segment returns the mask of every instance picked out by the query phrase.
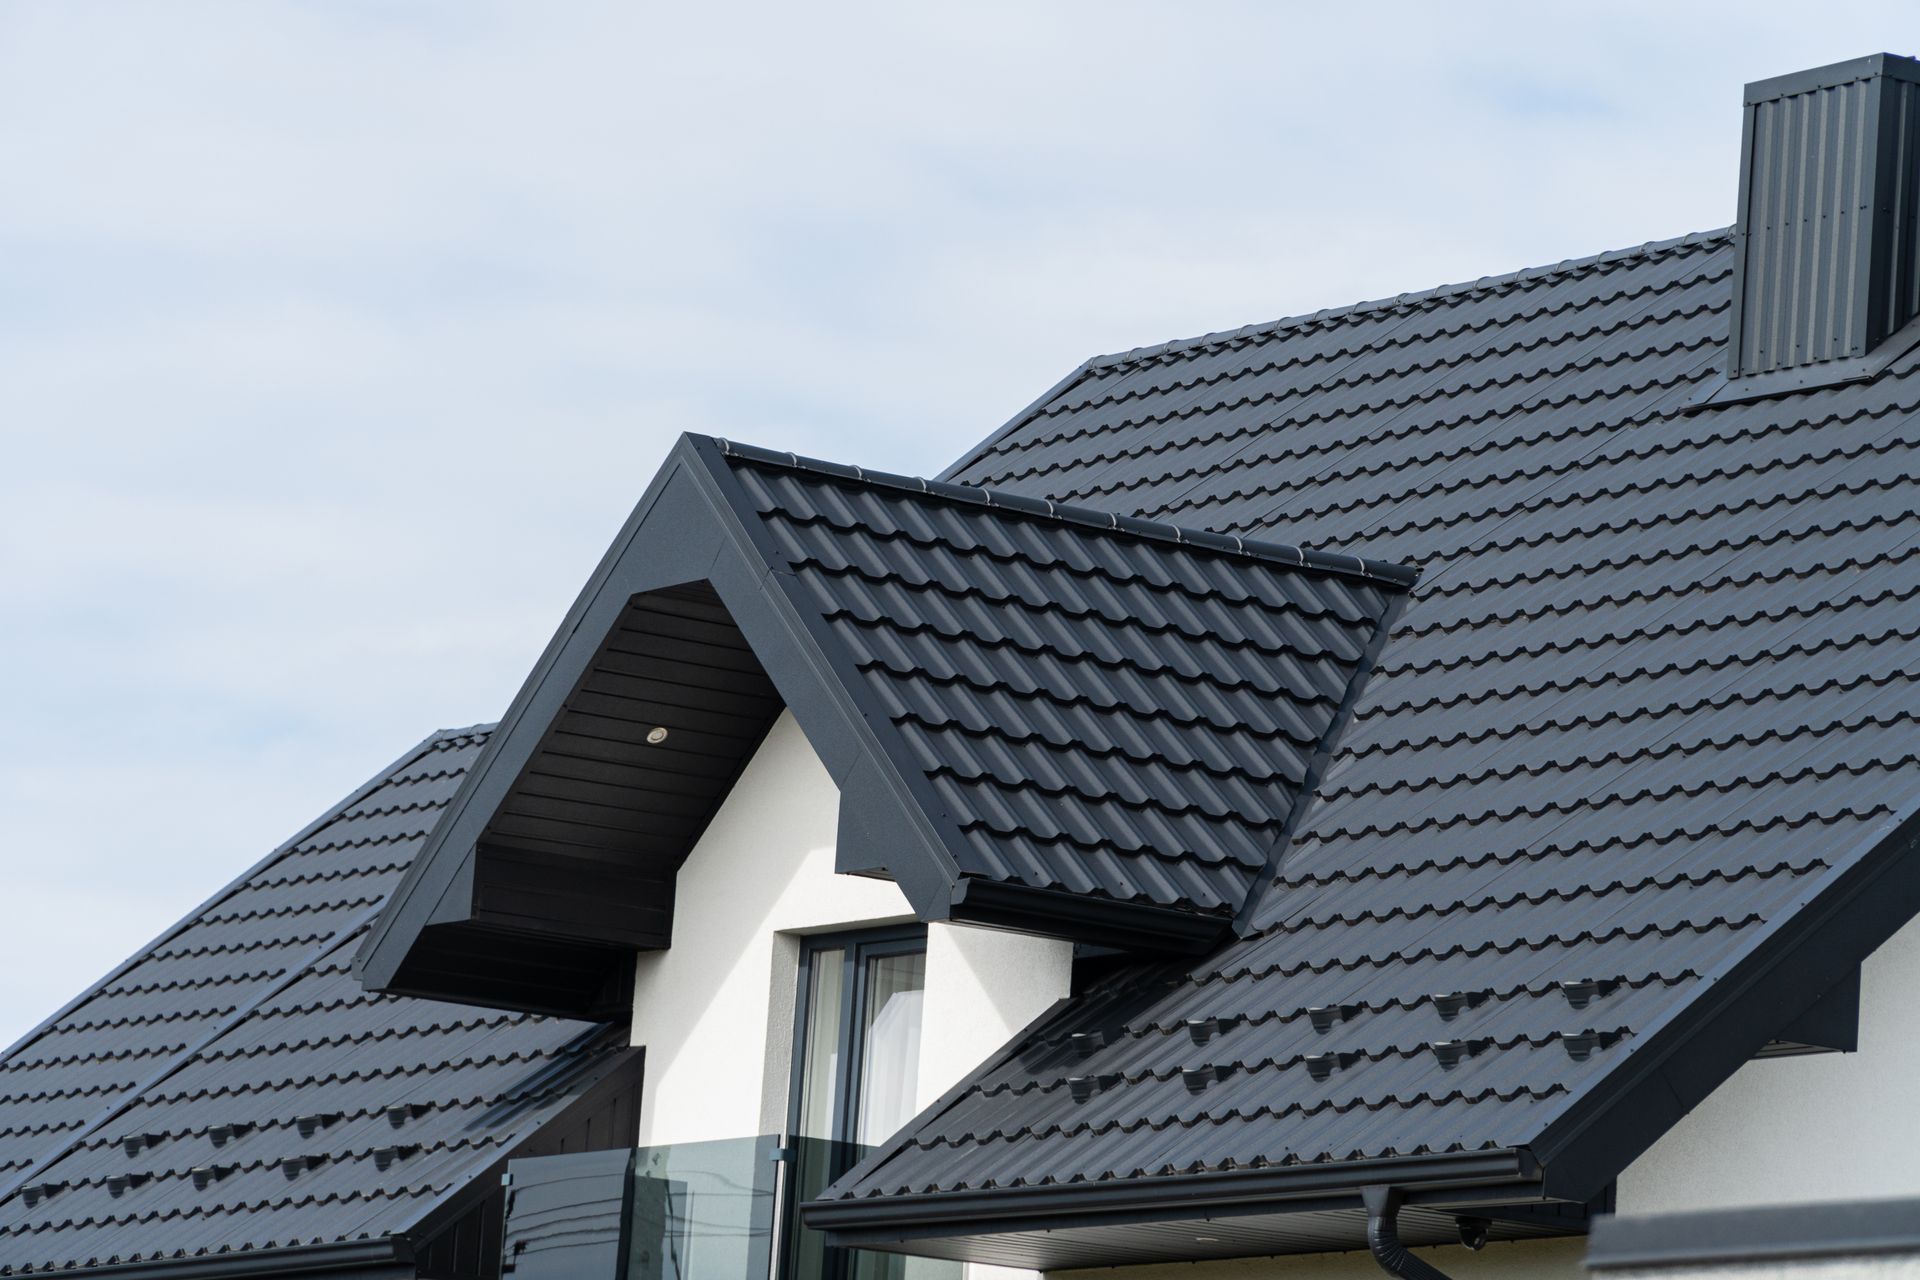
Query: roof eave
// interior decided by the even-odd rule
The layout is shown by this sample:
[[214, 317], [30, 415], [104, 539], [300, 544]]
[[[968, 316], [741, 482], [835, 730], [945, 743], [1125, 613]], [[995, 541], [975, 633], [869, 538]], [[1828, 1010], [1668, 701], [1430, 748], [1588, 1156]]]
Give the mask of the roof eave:
[[1336, 1162], [1162, 1176], [1139, 1179], [879, 1196], [858, 1200], [815, 1200], [801, 1207], [806, 1226], [826, 1232], [831, 1243], [849, 1247], [910, 1249], [914, 1241], [1160, 1223], [1171, 1224], [1253, 1214], [1308, 1213], [1356, 1207], [1364, 1187], [1386, 1185], [1404, 1189], [1409, 1204], [1466, 1208], [1541, 1203], [1546, 1199], [1537, 1163], [1526, 1149], [1503, 1148], [1474, 1152], [1381, 1157]]
[[59, 1271], [59, 1275], [102, 1280], [226, 1280], [230, 1278], [298, 1276], [306, 1280], [399, 1280], [415, 1276], [412, 1243], [402, 1236], [385, 1236], [366, 1240], [238, 1251], [221, 1254], [111, 1264]]

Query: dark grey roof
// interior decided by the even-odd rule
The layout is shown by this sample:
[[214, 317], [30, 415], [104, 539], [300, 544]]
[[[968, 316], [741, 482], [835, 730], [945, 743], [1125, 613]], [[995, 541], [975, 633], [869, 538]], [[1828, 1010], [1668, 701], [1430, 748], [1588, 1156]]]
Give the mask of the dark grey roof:
[[625, 1030], [367, 993], [349, 975], [348, 958], [487, 737], [484, 728], [437, 734], [403, 757], [10, 1049], [0, 1066], [0, 1275], [126, 1262], [303, 1249], [308, 1259], [346, 1254], [406, 1258], [389, 1240], [423, 1251], [475, 1197], [491, 1195], [501, 1162], [555, 1120], [569, 1121], [595, 1087], [632, 1087]]
[[670, 945], [673, 875], [780, 707], [788, 704], [841, 789], [839, 870], [892, 874], [922, 917], [996, 923], [1094, 941], [1189, 948], [1218, 943], [1266, 873], [1268, 857], [1412, 575], [1401, 567], [847, 468], [690, 436], [679, 445], [561, 628], [361, 955], [362, 974], [375, 988], [544, 1008], [617, 1006], [634, 951]]
[[1409, 1183], [1480, 1153], [1553, 1194], [1584, 1199], [1914, 911], [1912, 840], [1920, 708], [1920, 358], [1909, 353], [1873, 382], [1685, 412], [1686, 401], [1724, 365], [1732, 260], [1730, 237], [1716, 233], [1092, 361], [948, 474], [991, 489], [1413, 564], [1422, 572], [1245, 938], [1196, 964], [1128, 973], [1036, 1026], [839, 1186], [814, 1220], [882, 1240], [997, 1231], [1000, 1239], [942, 1248], [1057, 1266], [1111, 1259], [1111, 1242], [1039, 1235], [1052, 1213], [1086, 1212], [1085, 1188], [1130, 1183], [1135, 1214], [1173, 1219], [1276, 1170], [1329, 1171], [1393, 1160]]

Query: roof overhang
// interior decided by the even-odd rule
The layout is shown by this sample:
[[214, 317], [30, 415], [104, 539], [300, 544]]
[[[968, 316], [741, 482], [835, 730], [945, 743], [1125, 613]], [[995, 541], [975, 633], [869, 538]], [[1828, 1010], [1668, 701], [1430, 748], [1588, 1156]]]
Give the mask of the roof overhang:
[[1100, 1182], [890, 1197], [876, 1202], [817, 1201], [804, 1206], [805, 1221], [840, 1245], [1040, 1270], [1366, 1248], [1366, 1217], [1360, 1194], [1368, 1185], [1405, 1188], [1404, 1239], [1418, 1245], [1458, 1242], [1462, 1219], [1486, 1219], [1488, 1239], [1519, 1239], [1584, 1233], [1589, 1206], [1546, 1199], [1537, 1165], [1524, 1150], [1491, 1150]]

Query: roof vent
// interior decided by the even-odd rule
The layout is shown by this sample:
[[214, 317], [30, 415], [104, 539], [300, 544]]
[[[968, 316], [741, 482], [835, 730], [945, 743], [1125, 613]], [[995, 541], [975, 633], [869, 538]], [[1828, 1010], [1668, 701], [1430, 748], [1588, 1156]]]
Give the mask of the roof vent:
[[1876, 55], [1746, 85], [1727, 382], [1707, 399], [1722, 401], [1869, 378], [1920, 339], [1920, 329], [1902, 332], [1920, 313], [1916, 174], [1920, 174], [1920, 63], [1900, 56]]

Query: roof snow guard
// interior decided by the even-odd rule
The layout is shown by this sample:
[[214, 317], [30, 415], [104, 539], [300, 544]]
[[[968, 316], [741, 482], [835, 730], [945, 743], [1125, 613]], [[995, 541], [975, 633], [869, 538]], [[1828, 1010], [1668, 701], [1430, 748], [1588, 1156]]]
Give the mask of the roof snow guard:
[[773, 718], [788, 705], [841, 791], [837, 870], [894, 878], [921, 918], [961, 920], [1129, 948], [1194, 952], [1220, 942], [1269, 873], [1288, 823], [1363, 680], [1368, 658], [1414, 575], [1397, 566], [1192, 530], [952, 484], [878, 474], [688, 435], [672, 454], [556, 635], [357, 961], [369, 987], [547, 1012], [607, 1015], [625, 1006], [631, 953], [670, 945], [674, 875]]

